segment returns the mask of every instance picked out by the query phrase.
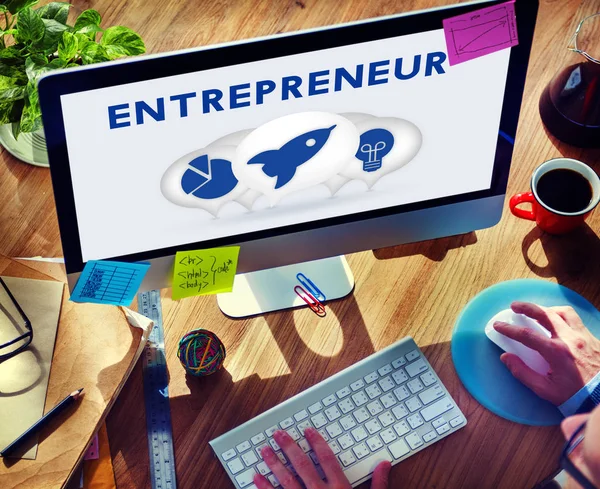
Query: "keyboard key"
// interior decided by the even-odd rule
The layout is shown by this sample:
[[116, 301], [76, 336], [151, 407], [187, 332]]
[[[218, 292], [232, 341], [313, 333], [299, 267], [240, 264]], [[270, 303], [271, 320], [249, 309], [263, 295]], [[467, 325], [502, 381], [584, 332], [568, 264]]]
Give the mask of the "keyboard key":
[[286, 465], [288, 461], [282, 452], [276, 452], [277, 457], [278, 457], [282, 464]]
[[249, 467], [253, 465], [258, 462], [258, 458], [253, 451], [249, 451], [245, 453], [241, 456], [241, 457], [247, 467]]
[[403, 404], [400, 404], [392, 409], [392, 412], [396, 418], [396, 419], [400, 420], [409, 414], [407, 409], [406, 408]]
[[389, 444], [398, 438], [397, 437], [397, 436], [393, 429], [387, 428], [389, 429], [385, 429], [380, 432], [380, 435], [382, 439], [385, 444]]
[[244, 441], [236, 446], [237, 451], [240, 453], [241, 453], [251, 448], [251, 445], [248, 441]]
[[269, 442], [269, 443], [274, 451], [278, 451], [281, 450], [281, 449], [277, 443], [274, 439], [270, 439]]
[[388, 376], [383, 379], [379, 380], [378, 383], [383, 392], [387, 392], [395, 388], [396, 384], [392, 381], [391, 377]]
[[339, 459], [341, 463], [344, 467], [347, 467], [351, 465], [355, 462], [356, 462], [356, 459], [351, 451], [350, 450], [348, 451], [343, 453], [338, 456]]
[[250, 440], [251, 441], [253, 445], [257, 445], [260, 443], [261, 443], [267, 439], [267, 438], [264, 433], [258, 433], [258, 434], [253, 436]]
[[364, 425], [365, 427], [368, 431], [370, 435], [372, 435], [376, 433], [382, 429], [381, 425], [377, 419], [371, 419]]
[[409, 432], [410, 432], [410, 428], [406, 422], [407, 421], [401, 421], [395, 425], [393, 427], [396, 432], [398, 436], [402, 436]]
[[299, 422], [309, 417], [307, 410], [301, 410], [301, 411], [297, 413], [294, 416], [294, 420], [295, 418], [296, 422]]
[[421, 380], [426, 387], [431, 385], [437, 381], [436, 377], [435, 376], [431, 371], [426, 372], [420, 376]]
[[440, 417], [432, 422], [432, 426], [435, 428], [437, 428], [441, 426], [446, 423], [446, 420], [442, 417]]
[[406, 386], [401, 386], [393, 391], [394, 394], [400, 402], [407, 398], [410, 397], [410, 393], [407, 388]]
[[435, 384], [434, 386], [427, 389], [419, 394], [419, 397], [425, 406], [430, 403], [439, 398], [444, 396], [444, 391], [439, 384]]
[[353, 412], [353, 415], [358, 423], [361, 423], [365, 421], [370, 418], [370, 414], [366, 408], [362, 407]]
[[334, 440], [333, 440], [328, 443], [331, 449], [335, 455], [336, 455], [341, 452], [341, 449], [339, 443]]
[[399, 440], [388, 446], [388, 448], [395, 459], [399, 459], [410, 452], [408, 445], [403, 440]]
[[314, 414], [323, 408], [320, 402], [317, 402], [309, 406], [308, 410], [310, 414]]
[[396, 422], [396, 420], [394, 416], [388, 411], [378, 417], [378, 418], [380, 422], [383, 427], [387, 427]]
[[462, 417], [458, 416], [460, 417], [456, 417], [451, 420], [450, 419], [450, 423], [451, 427], [455, 427], [460, 425], [464, 422], [463, 421]]
[[262, 456], [261, 452], [264, 447], [269, 446], [269, 444], [268, 443], [264, 443], [260, 445], [259, 445], [256, 449], [257, 454], [260, 460], [261, 459], [262, 461]]
[[296, 426], [301, 435], [305, 435], [304, 434], [305, 429], [310, 427], [312, 426], [310, 422], [310, 421], [307, 420], [300, 423]]
[[414, 429], [424, 424], [424, 422], [421, 416], [418, 413], [408, 417], [407, 420], [410, 426]]
[[278, 480], [274, 474], [271, 474], [267, 477], [269, 481], [274, 488], [277, 488], [281, 486]]
[[374, 452], [380, 449], [384, 446], [379, 436], [375, 435], [366, 441], [367, 445], [372, 452]]
[[371, 400], [372, 399], [379, 397], [382, 393], [380, 389], [377, 384], [373, 384], [369, 386], [365, 389], [365, 391]]
[[370, 454], [370, 451], [366, 444], [366, 443], [363, 442], [352, 448], [352, 450], [358, 460], [364, 458]]
[[406, 366], [405, 369], [408, 374], [411, 378], [416, 376], [426, 371], [428, 367], [425, 361], [421, 357], [420, 359]]
[[341, 434], [343, 433], [343, 431], [341, 427], [337, 421], [333, 423], [332, 423], [326, 427], [326, 430], [331, 438], [335, 438]]
[[440, 426], [441, 427], [436, 428], [437, 433], [440, 435], [444, 434], [449, 431], [451, 429], [449, 424], [446, 423]]
[[340, 419], [339, 421], [342, 427], [345, 431], [347, 431], [355, 427], [356, 423], [354, 419], [351, 415], [349, 415]]
[[351, 447], [355, 443], [353, 438], [348, 434], [346, 433], [338, 438], [337, 442], [338, 442], [342, 450], [345, 450]]
[[252, 484], [254, 475], [256, 473], [254, 469], [250, 468], [244, 472], [239, 475], [235, 477], [235, 479], [240, 488], [244, 488]]
[[321, 413], [320, 413], [315, 416], [312, 417], [311, 420], [316, 429], [318, 429], [324, 426], [328, 423], [327, 418]]
[[410, 412], [414, 412], [418, 410], [418, 409], [422, 407], [422, 403], [419, 401], [418, 397], [414, 397], [406, 401], [406, 406], [409, 410]]
[[454, 406], [451, 400], [445, 397], [432, 404], [422, 410], [421, 414], [425, 420], [425, 421], [429, 421], [434, 418], [453, 408]]
[[338, 405], [339, 408], [343, 414], [346, 414], [352, 411], [355, 407], [350, 398], [347, 398], [340, 402]]
[[336, 392], [336, 396], [340, 399], [342, 399], [347, 396], [351, 394], [351, 389], [347, 386], [341, 389]]
[[416, 359], [419, 358], [419, 354], [418, 350], [413, 350], [406, 354], [406, 358], [408, 362], [411, 362]]
[[381, 462], [385, 460], [392, 462], [392, 458], [386, 450], [381, 450], [361, 460], [350, 467], [344, 470], [344, 474], [349, 481], [351, 485], [372, 473], [375, 467]]
[[331, 394], [322, 400], [322, 404], [326, 407], [331, 405], [338, 401], [335, 395]]
[[292, 418], [290, 417], [289, 417], [280, 422], [280, 428], [284, 430], [294, 425], [294, 422]]
[[413, 450], [420, 447], [424, 445], [423, 441], [417, 433], [413, 432], [408, 435], [405, 439], [406, 441]]
[[269, 468], [265, 462], [260, 462], [256, 467], [259, 473], [265, 476], [271, 473], [271, 469]]
[[234, 475], [238, 473], [244, 469], [244, 465], [240, 459], [241, 458], [236, 458], [227, 463], [227, 465], [232, 474], [234, 474]]
[[431, 431], [423, 435], [423, 439], [425, 442], [429, 442], [437, 437], [437, 435], [435, 431]]
[[301, 437], [300, 433], [298, 431], [295, 427], [293, 427], [285, 431], [289, 434], [289, 435], [294, 441], [298, 441]]
[[236, 456], [236, 451], [233, 449], [229, 449], [231, 450], [228, 450], [221, 455], [223, 459], [223, 460], [227, 461]]
[[365, 393], [364, 390], [353, 395], [352, 399], [358, 408], [359, 407], [365, 404], [369, 401], [369, 399]]
[[368, 434], [362, 426], [360, 426], [351, 431], [351, 433], [354, 438], [356, 442], [360, 442], [365, 439], [368, 438]]
[[377, 399], [366, 406], [368, 410], [372, 416], [375, 416], [381, 413], [384, 409], [380, 402]]
[[367, 375], [364, 377], [364, 381], [368, 384], [369, 384], [375, 381], [379, 378], [379, 376], [377, 372], [371, 372], [371, 373]]
[[318, 430], [318, 431], [321, 436], [326, 442], [329, 441], [329, 437], [325, 429], [323, 429]]
[[386, 409], [391, 407], [397, 403], [397, 401], [393, 394], [389, 393], [383, 396], [379, 399], [380, 401]]
[[341, 413], [337, 406], [332, 406], [325, 410], [325, 413], [329, 421], [333, 421], [341, 417]]
[[403, 383], [408, 380], [408, 376], [404, 370], [405, 369], [400, 369], [392, 374], [392, 377], [394, 381], [395, 381], [397, 385], [401, 385]]
[[420, 380], [421, 379], [416, 378], [407, 383], [407, 385], [410, 391], [414, 394], [424, 389], [424, 387]]
[[[279, 426], [278, 425], [274, 425], [267, 429], [266, 432], [267, 437], [272, 437], [277, 430], [279, 430]], [[264, 441], [264, 436], [262, 440], [259, 441]]]
[[378, 368], [378, 372], [380, 376], [384, 376], [388, 374], [393, 371], [391, 364], [386, 364], [388, 365], [385, 365], [379, 369]]
[[351, 391], [355, 392], [363, 388], [365, 385], [364, 381], [361, 379], [360, 379], [350, 384]]
[[311, 450], [311, 449], [310, 445], [306, 439], [302, 439], [298, 441], [298, 446], [306, 453], [310, 452]]
[[392, 366], [394, 369], [398, 369], [399, 368], [407, 363], [405, 358], [404, 357], [400, 357], [398, 358], [392, 362]]

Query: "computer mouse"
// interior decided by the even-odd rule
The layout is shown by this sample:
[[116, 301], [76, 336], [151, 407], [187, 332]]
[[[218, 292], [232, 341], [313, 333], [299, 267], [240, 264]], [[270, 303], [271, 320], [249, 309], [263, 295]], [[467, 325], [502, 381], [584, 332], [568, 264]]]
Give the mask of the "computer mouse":
[[496, 331], [492, 325], [497, 321], [504, 322], [512, 325], [519, 326], [534, 330], [550, 338], [551, 333], [536, 321], [522, 314], [517, 314], [510, 309], [506, 309], [501, 311], [491, 318], [486, 325], [485, 332], [488, 338], [499, 347], [506, 352], [515, 354], [528, 366], [535, 371], [543, 375], [547, 374], [550, 369], [548, 362], [542, 357], [540, 353]]

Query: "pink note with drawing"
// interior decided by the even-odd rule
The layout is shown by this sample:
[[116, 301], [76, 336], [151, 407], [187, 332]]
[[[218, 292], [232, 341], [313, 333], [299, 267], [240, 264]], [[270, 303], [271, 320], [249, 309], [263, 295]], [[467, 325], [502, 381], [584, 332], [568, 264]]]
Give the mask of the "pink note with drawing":
[[447, 47], [449, 62], [451, 66], [467, 61], [504, 49], [517, 45], [518, 41], [514, 0], [494, 6], [481, 9], [444, 20], [443, 24]]

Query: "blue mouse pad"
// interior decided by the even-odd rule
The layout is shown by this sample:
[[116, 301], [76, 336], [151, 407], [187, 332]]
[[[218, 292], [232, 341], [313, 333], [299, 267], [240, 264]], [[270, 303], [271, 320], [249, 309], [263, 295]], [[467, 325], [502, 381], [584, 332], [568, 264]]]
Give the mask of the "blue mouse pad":
[[566, 287], [546, 281], [534, 279], [519, 279], [499, 283], [481, 292], [470, 301], [460, 315], [454, 328], [451, 343], [452, 358], [458, 375], [465, 387], [477, 401], [494, 413], [509, 420], [529, 425], [543, 426], [559, 424], [563, 417], [559, 410], [552, 404], [543, 400], [514, 378], [499, 358], [503, 351], [487, 338], [484, 329], [490, 318], [501, 310], [510, 308], [510, 304], [515, 300], [535, 303], [544, 306], [554, 306], [569, 305], [573, 307], [593, 334], [600, 339], [600, 313], [591, 303], [575, 292]]

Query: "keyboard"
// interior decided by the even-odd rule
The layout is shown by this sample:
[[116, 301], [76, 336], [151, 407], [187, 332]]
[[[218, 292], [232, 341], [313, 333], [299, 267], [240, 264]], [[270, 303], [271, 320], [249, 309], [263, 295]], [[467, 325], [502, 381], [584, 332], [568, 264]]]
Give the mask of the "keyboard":
[[272, 436], [279, 429], [286, 431], [313, 460], [322, 479], [324, 475], [303, 433], [307, 427], [314, 427], [320, 432], [336, 455], [350, 483], [354, 487], [369, 479], [376, 465], [384, 459], [396, 464], [466, 425], [466, 419], [412, 338], [407, 337], [349, 367], [211, 441], [210, 445], [232, 481], [235, 488], [254, 489], [253, 476], [257, 472], [265, 476], [276, 489], [281, 485], [262, 459], [260, 451], [267, 444], [271, 446], [281, 461], [293, 474], [297, 475]]

